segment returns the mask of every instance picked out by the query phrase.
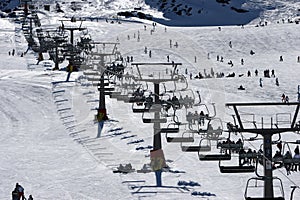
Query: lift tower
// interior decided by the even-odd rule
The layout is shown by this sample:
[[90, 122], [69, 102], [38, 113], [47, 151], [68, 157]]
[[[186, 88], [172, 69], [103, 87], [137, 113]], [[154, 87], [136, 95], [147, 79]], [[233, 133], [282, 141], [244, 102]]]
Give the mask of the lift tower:
[[105, 79], [104, 75], [105, 75], [106, 68], [105, 64], [106, 58], [110, 58], [111, 56], [115, 56], [117, 53], [117, 45], [120, 43], [112, 42], [94, 42], [91, 44], [98, 45], [102, 45], [103, 48], [100, 50], [96, 47], [97, 52], [91, 52], [91, 56], [93, 56], [93, 60], [99, 60], [98, 67], [98, 69], [97, 69], [100, 73], [99, 88], [98, 86], [99, 94], [99, 104], [97, 116], [98, 124], [98, 130], [97, 137], [101, 137], [102, 128], [103, 130], [104, 121], [108, 119], [106, 110], [105, 99], [105, 91], [108, 89], [105, 89]]
[[[300, 104], [299, 102], [284, 103], [278, 102], [266, 102], [264, 103], [227, 103], [226, 106], [233, 107], [237, 121], [238, 121], [238, 125], [232, 127], [232, 131], [239, 132], [245, 132], [258, 134], [263, 137], [263, 154], [264, 160], [263, 164], [264, 170], [264, 175], [262, 179], [264, 183], [264, 197], [258, 198], [245, 197], [246, 200], [251, 199], [260, 200], [265, 199], [280, 200], [284, 200], [284, 197], [274, 197], [273, 182], [274, 176], [273, 178], [272, 159], [272, 135], [287, 132], [296, 132], [300, 130], [298, 122], [296, 122], [299, 110]], [[265, 109], [272, 106], [280, 107], [295, 106], [295, 110], [290, 126], [280, 127], [279, 128], [277, 124], [273, 123], [273, 119], [271, 117], [271, 127], [268, 128], [263, 126], [263, 117], [261, 122], [262, 126], [261, 128], [245, 128], [238, 110], [238, 107], [252, 107], [257, 107], [259, 106]], [[272, 126], [275, 125], [275, 127]]]
[[[163, 155], [162, 149], [161, 134], [161, 128], [160, 123], [165, 123], [166, 119], [160, 118], [161, 107], [161, 103], [159, 98], [160, 96], [160, 83], [171, 82], [178, 81], [179, 77], [176, 73], [177, 66], [183, 63], [131, 63], [131, 65], [136, 67], [138, 73], [137, 77], [132, 78], [136, 81], [141, 81], [150, 82], [154, 84], [154, 100], [153, 104], [150, 109], [154, 112], [154, 118], [150, 119], [143, 119], [144, 123], [153, 123], [154, 134], [153, 135], [153, 148], [152, 152], [159, 152]], [[161, 173], [162, 173], [162, 162], [165, 162], [160, 158], [154, 158], [155, 160], [154, 162], [160, 163], [161, 166], [158, 166], [154, 169], [156, 177], [156, 182], [158, 187], [162, 186]], [[165, 67], [171, 67], [171, 70]], [[152, 163], [153, 159], [151, 157]]]

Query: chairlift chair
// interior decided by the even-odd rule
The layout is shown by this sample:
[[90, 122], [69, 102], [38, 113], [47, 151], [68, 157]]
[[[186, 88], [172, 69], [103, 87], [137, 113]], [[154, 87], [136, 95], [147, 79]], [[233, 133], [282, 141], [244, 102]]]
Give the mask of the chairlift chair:
[[[211, 145], [210, 140], [208, 140], [205, 138], [200, 139], [198, 146], [197, 144], [196, 146], [194, 140], [195, 136], [195, 132], [194, 134], [193, 132], [188, 134], [190, 134], [194, 135], [193, 136], [193, 144], [189, 145], [184, 145], [182, 141], [181, 146], [182, 151], [187, 152], [206, 152], [211, 151]], [[188, 133], [187, 131], [186, 133], [183, 133], [182, 138], [187, 138], [187, 137], [183, 135]], [[206, 141], [206, 144], [204, 144], [204, 141]]]
[[149, 107], [145, 107], [150, 109], [149, 110], [148, 112], [143, 112], [142, 117], [142, 121], [145, 123], [165, 123], [167, 122], [167, 118], [164, 117], [160, 115], [160, 117], [158, 118], [156, 118], [152, 115], [154, 115], [154, 112], [161, 112], [162, 107], [161, 104], [154, 104]]
[[[221, 165], [221, 160], [219, 160], [219, 168], [221, 173], [251, 173], [255, 172], [255, 166], [253, 165], [246, 165], [238, 163], [240, 164], [238, 165], [228, 165], [230, 166]], [[245, 155], [243, 155], [243, 156], [247, 156]], [[238, 158], [241, 159], [240, 157]], [[241, 156], [240, 154], [239, 157], [240, 156]]]
[[[227, 160], [231, 160], [231, 152], [227, 153], [226, 151], [222, 151], [222, 148], [219, 153], [211, 153], [203, 154], [200, 150], [198, 153], [198, 157], [200, 161], [214, 161]], [[207, 137], [206, 139], [211, 143], [211, 139], [210, 141]], [[217, 142], [218, 144], [218, 141]]]
[[139, 106], [139, 103], [133, 103], [132, 105], [132, 109], [133, 113], [140, 113], [149, 112], [149, 108], [147, 108], [145, 107], [143, 101]]
[[182, 136], [174, 136], [174, 133], [179, 133], [179, 127], [171, 128], [167, 127], [169, 128], [161, 129], [162, 134], [163, 132], [166, 133], [166, 138], [167, 142], [172, 143], [179, 143], [192, 142], [190, 143], [194, 142], [194, 137], [193, 133], [191, 133], [187, 136], [183, 136], [185, 135], [183, 133]]
[[216, 115], [216, 110], [215, 103], [211, 103], [211, 104], [213, 108], [213, 115], [210, 111], [208, 107], [205, 103], [202, 103], [201, 96], [200, 97], [200, 92], [198, 91], [195, 92], [198, 94], [199, 102], [194, 104], [195, 107], [196, 105], [201, 112], [201, 109], [204, 113], [206, 117], [206, 118], [210, 119], [215, 117]]
[[[292, 156], [292, 151], [289, 145], [289, 144], [300, 145], [300, 141], [298, 140], [294, 142], [284, 142], [284, 144], [282, 150], [282, 159], [283, 165], [286, 169], [288, 171], [300, 171], [300, 154]], [[289, 152], [290, 156], [287, 156], [287, 152]], [[287, 148], [288, 150], [285, 149]]]
[[[206, 131], [204, 129], [205, 134], [206, 133], [206, 137], [211, 140], [217, 141], [220, 140], [220, 136], [222, 135], [223, 131], [223, 123], [221, 119], [219, 118], [213, 118], [209, 120], [207, 126]], [[199, 130], [199, 132], [202, 132], [203, 130]]]
[[[161, 128], [161, 131], [159, 132], [164, 133], [178, 133], [179, 131], [179, 125], [175, 123], [171, 123], [165, 128]], [[175, 127], [169, 127], [173, 125]]]
[[[266, 177], [254, 177], [249, 179], [248, 180], [246, 186], [245, 192], [244, 195], [245, 200], [285, 200], [284, 195], [283, 185], [281, 179], [280, 179], [277, 177], [273, 177], [273, 180], [278, 180], [279, 184], [277, 184], [277, 186], [279, 189], [277, 196], [273, 197], [262, 197], [257, 195], [261, 194], [257, 192], [257, 188], [262, 188], [263, 191], [263, 183], [262, 186], [260, 186], [256, 183], [260, 182], [264, 182], [264, 178]], [[249, 194], [249, 190], [254, 188], [255, 189], [254, 194], [250, 194], [254, 196], [251, 196]], [[252, 182], [254, 182], [254, 184], [252, 185], [249, 184]]]
[[[187, 109], [188, 108], [192, 108], [195, 102], [195, 97], [194, 92], [190, 89], [185, 89], [181, 90], [177, 90], [173, 91], [173, 96], [177, 96], [178, 100], [178, 108], [182, 108], [183, 107]], [[176, 95], [177, 94], [179, 95]]]

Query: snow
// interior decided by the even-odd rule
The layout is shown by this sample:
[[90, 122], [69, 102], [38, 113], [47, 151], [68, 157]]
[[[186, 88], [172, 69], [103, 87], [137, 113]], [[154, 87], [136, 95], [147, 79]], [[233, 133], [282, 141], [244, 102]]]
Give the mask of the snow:
[[[35, 199], [95, 200], [103, 199], [197, 199], [202, 197], [190, 195], [192, 191], [209, 192], [216, 195], [203, 197], [203, 199], [222, 200], [243, 199], [247, 180], [256, 174], [220, 174], [217, 162], [207, 162], [199, 161], [197, 153], [185, 153], [181, 151], [180, 144], [167, 143], [163, 133], [162, 138], [164, 154], [171, 169], [186, 172], [182, 173], [163, 172], [163, 186], [177, 186], [178, 181], [193, 181], [201, 184], [184, 193], [176, 189], [156, 188], [142, 189], [153, 193], [133, 194], [130, 185], [156, 185], [154, 173], [141, 173], [117, 174], [112, 171], [120, 164], [131, 163], [134, 169], [141, 169], [144, 164], [150, 163], [149, 149], [136, 150], [137, 147], [145, 147], [152, 145], [153, 133], [153, 125], [142, 123], [142, 114], [132, 112], [132, 105], [106, 97], [106, 103], [110, 121], [105, 122], [104, 129], [101, 137], [97, 138], [97, 126], [94, 122], [99, 96], [97, 88], [86, 84], [82, 78], [83, 72], [72, 73], [70, 80], [75, 82], [53, 84], [54, 81], [65, 81], [67, 73], [60, 71], [50, 71], [41, 66], [35, 65], [37, 56], [30, 51], [23, 57], [19, 56], [28, 48], [21, 30], [21, 25], [4, 18], [0, 20], [0, 94], [1, 98], [0, 105], [0, 164], [0, 199], [9, 199], [16, 182], [20, 183], [25, 189], [26, 198], [31, 193]], [[255, 26], [258, 19], [244, 26], [222, 26], [220, 32], [217, 26], [202, 27], [166, 26], [158, 23], [154, 33], [151, 21], [122, 21], [122, 23], [107, 23], [103, 20], [91, 22], [85, 21], [82, 25], [88, 28], [88, 32], [95, 41], [121, 42], [118, 48], [124, 58], [134, 56], [134, 62], [167, 62], [167, 54], [171, 61], [180, 62], [179, 73], [185, 74], [185, 68], [195, 76], [199, 71], [204, 75], [204, 70], [209, 74], [212, 68], [215, 73], [222, 72], [226, 75], [235, 71], [236, 78], [213, 78], [188, 80], [189, 88], [200, 92], [203, 102], [216, 104], [217, 116], [223, 120], [225, 128], [227, 122], [232, 120], [233, 109], [225, 108], [225, 102], [280, 102], [282, 92], [289, 96], [291, 102], [297, 101], [297, 88], [299, 84], [299, 71], [300, 63], [296, 63], [300, 50], [299, 24], [291, 23], [278, 23], [274, 13], [283, 13], [283, 7], [279, 7], [271, 13], [263, 16], [270, 20], [267, 26]], [[272, 116], [275, 120], [275, 114], [295, 111], [293, 106], [288, 108], [279, 106], [270, 108], [244, 109], [245, 114], [256, 113], [256, 119], [260, 128], [260, 117], [264, 115], [265, 127]], [[300, 184], [300, 177], [296, 171], [287, 177], [284, 168], [273, 171], [274, 175], [282, 179], [286, 198], [290, 197], [290, 186]], [[128, 1], [124, 4], [119, 1], [104, 1], [109, 11], [103, 10], [105, 15], [122, 7], [130, 8], [146, 4], [135, 1]], [[59, 26], [62, 16], [52, 12], [45, 15], [41, 13], [42, 23], [47, 27]], [[274, 70], [281, 85], [275, 86], [275, 78], [264, 78], [262, 72], [267, 69]], [[282, 133], [282, 141], [294, 141], [300, 137], [294, 133]], [[104, 5], [97, 4], [97, 8], [86, 7], [82, 12], [92, 14]], [[277, 1], [274, 7], [282, 2], [288, 7], [296, 6], [298, 1]], [[244, 145], [259, 150], [262, 141], [255, 141]], [[170, 48], [170, 40], [178, 43], [178, 48], [174, 47]], [[300, 198], [300, 190], [295, 190], [294, 199]], [[145, 47], [152, 52], [152, 57], [144, 53]], [[216, 60], [217, 55], [224, 57], [224, 63]], [[185, 111], [181, 110], [179, 114], [180, 119], [184, 119]], [[234, 165], [236, 159], [221, 164]], [[16, 49], [16, 56], [11, 56], [7, 53]], [[245, 87], [245, 91], [236, 90], [241, 84]], [[263, 78], [263, 87], [259, 87], [259, 78]], [[142, 139], [142, 143], [132, 144], [128, 143]], [[165, 84], [169, 89], [173, 89], [173, 84]], [[237, 140], [241, 135], [233, 135], [233, 140]], [[230, 59], [234, 63], [233, 67], [227, 64]], [[251, 71], [252, 77], [247, 77], [247, 70]], [[245, 62], [244, 66], [239, 63], [242, 57]], [[256, 68], [259, 72], [258, 76], [253, 75]], [[249, 138], [252, 134], [247, 133], [243, 135]], [[282, 54], [284, 62], [278, 61]], [[134, 136], [127, 139], [121, 139], [125, 136]], [[250, 55], [250, 50], [254, 51], [256, 55]], [[153, 89], [153, 85], [149, 82], [149, 89]], [[262, 175], [262, 166], [258, 172]], [[140, 33], [140, 41], [136, 40]], [[159, 11], [151, 10], [154, 14]], [[228, 45], [231, 40], [232, 48]], [[92, 1], [96, 4], [101, 1]]]

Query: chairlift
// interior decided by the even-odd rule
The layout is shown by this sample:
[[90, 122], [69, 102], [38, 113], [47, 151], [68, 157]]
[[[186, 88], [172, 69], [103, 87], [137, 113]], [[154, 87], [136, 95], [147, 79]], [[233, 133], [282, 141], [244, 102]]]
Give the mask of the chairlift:
[[229, 154], [224, 153], [216, 154], [200, 154], [198, 151], [198, 156], [200, 161], [212, 161], [227, 160], [231, 160], [231, 155]]
[[[198, 156], [199, 160], [204, 161], [212, 161], [227, 160], [231, 160], [231, 152], [227, 153], [227, 151], [222, 151], [222, 148], [219, 153], [210, 153], [204, 154], [200, 152], [202, 151], [198, 151]], [[206, 138], [206, 139], [211, 143], [211, 140], [210, 140]]]
[[284, 144], [282, 150], [283, 165], [286, 169], [288, 173], [291, 171], [296, 171], [300, 170], [300, 156], [298, 152], [294, 151], [295, 153], [294, 157], [293, 155], [292, 157], [292, 151], [289, 144], [293, 144], [298, 146], [295, 149], [298, 147], [299, 150], [300, 141], [298, 140], [294, 142], [284, 142]]
[[144, 104], [143, 103], [142, 101], [141, 104], [137, 103], [133, 103], [132, 105], [132, 109], [133, 113], [140, 113], [149, 112], [149, 108], [146, 108]]
[[150, 110], [147, 112], [143, 112], [142, 117], [142, 121], [145, 123], [165, 123], [167, 122], [167, 118], [164, 117], [160, 115], [159, 118], [156, 118], [154, 115], [153, 117], [154, 113], [158, 112], [160, 113], [162, 108], [161, 104], [152, 104], [150, 107], [144, 106]]
[[190, 89], [186, 89], [182, 90], [177, 90], [173, 91], [173, 96], [177, 96], [178, 102], [178, 108], [182, 108], [183, 107], [187, 109], [188, 108], [192, 108], [195, 102], [195, 97], [194, 92]]
[[[186, 133], [183, 133], [182, 138], [187, 138], [187, 137], [183, 135], [186, 134], [192, 134], [193, 138], [193, 144], [191, 145], [183, 145], [183, 143], [181, 143], [181, 147], [182, 151], [187, 152], [206, 152], [211, 151], [211, 145], [210, 140], [209, 140], [205, 138], [200, 139], [198, 146], [197, 144], [196, 146], [194, 141], [195, 133], [191, 132], [192, 133], [188, 132], [184, 132]], [[204, 145], [205, 140], [206, 142]]]
[[[261, 189], [262, 190], [264, 189], [264, 185], [265, 177], [252, 177], [254, 178], [250, 178], [247, 182], [244, 196], [245, 200], [285, 200], [284, 195], [284, 191], [283, 187], [282, 180], [277, 177], [272, 177], [273, 180], [278, 180], [278, 184], [274, 186], [276, 187], [273, 189], [278, 188], [279, 188], [279, 192], [278, 190], [277, 193], [275, 197], [262, 197], [257, 195], [263, 194], [263, 191], [259, 192], [258, 191], [257, 189]], [[249, 195], [250, 191], [251, 190], [255, 190], [251, 192], [251, 196]], [[263, 182], [262, 184], [258, 184], [258, 182]]]
[[190, 143], [194, 142], [194, 137], [192, 133], [187, 136], [184, 135], [186, 134], [182, 134], [182, 136], [174, 136], [174, 133], [179, 133], [179, 127], [171, 128], [167, 127], [169, 128], [161, 129], [162, 134], [163, 133], [166, 133], [166, 138], [167, 142], [172, 143], [179, 143], [192, 142]]
[[210, 112], [207, 105], [203, 103], [202, 102], [201, 96], [199, 91], [196, 91], [196, 92], [198, 96], [198, 103], [195, 103], [194, 106], [197, 106], [201, 108], [202, 109], [197, 108], [199, 109], [197, 110], [202, 110], [206, 116], [210, 118], [214, 118], [216, 115], [216, 109], [214, 103], [210, 103], [212, 104], [214, 113], [212, 115]]
[[[161, 128], [161, 131], [159, 132], [163, 133], [167, 133], [165, 134], [170, 133], [178, 133], [179, 131], [179, 126], [175, 123], [170, 123], [172, 124], [168, 124], [167, 128]], [[175, 127], [170, 127], [172, 125]]]
[[[221, 173], [251, 173], [255, 172], [255, 166], [251, 164], [249, 165], [245, 165], [247, 161], [249, 164], [249, 161], [247, 160], [251, 159], [256, 158], [257, 155], [253, 155], [257, 153], [250, 152], [252, 153], [248, 153], [244, 152], [246, 153], [240, 154], [239, 155], [238, 160], [239, 158], [239, 164], [237, 165], [228, 165], [230, 166], [221, 165], [221, 159], [219, 162], [219, 168]], [[241, 163], [241, 161], [243, 158], [244, 163]]]
[[223, 123], [221, 119], [219, 118], [213, 118], [208, 121], [208, 122], [206, 131], [201, 129], [200, 128], [199, 132], [206, 132], [206, 137], [211, 140], [218, 141], [223, 132]]

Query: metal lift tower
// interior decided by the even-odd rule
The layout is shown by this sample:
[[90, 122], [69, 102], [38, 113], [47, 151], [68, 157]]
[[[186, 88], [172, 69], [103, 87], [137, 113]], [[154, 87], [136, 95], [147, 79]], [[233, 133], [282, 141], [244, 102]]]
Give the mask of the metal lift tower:
[[[258, 134], [263, 137], [263, 149], [264, 163], [263, 161], [264, 173], [263, 179], [264, 185], [264, 197], [260, 198], [256, 198], [246, 197], [245, 196], [246, 200], [251, 199], [259, 200], [266, 199], [279, 200], [283, 200], [285, 197], [274, 197], [273, 182], [272, 155], [272, 135], [287, 132], [296, 132], [300, 130], [299, 125], [296, 124], [299, 122], [296, 122], [299, 110], [300, 104], [299, 102], [284, 103], [278, 102], [274, 103], [274, 102], [265, 103], [227, 103], [226, 106], [233, 107], [237, 121], [238, 121], [238, 126], [233, 127], [235, 132], [245, 132]], [[262, 107], [264, 110], [271, 106], [275, 106], [280, 107], [278, 106], [284, 107], [283, 106], [287, 107], [296, 106], [295, 111], [293, 116], [292, 121], [290, 126], [281, 128], [277, 126], [278, 127], [272, 127], [273, 122], [271, 117], [271, 127], [267, 128], [268, 127], [263, 127], [263, 117], [262, 120], [262, 128], [246, 128], [241, 120], [241, 116], [238, 110], [238, 107]]]

